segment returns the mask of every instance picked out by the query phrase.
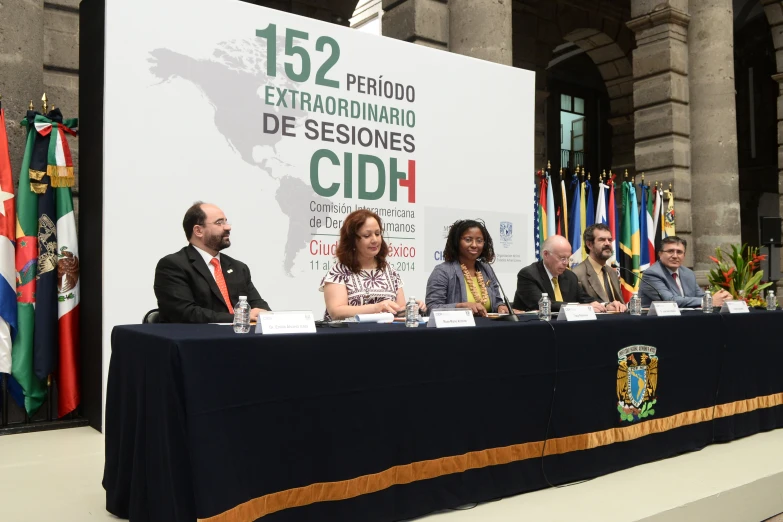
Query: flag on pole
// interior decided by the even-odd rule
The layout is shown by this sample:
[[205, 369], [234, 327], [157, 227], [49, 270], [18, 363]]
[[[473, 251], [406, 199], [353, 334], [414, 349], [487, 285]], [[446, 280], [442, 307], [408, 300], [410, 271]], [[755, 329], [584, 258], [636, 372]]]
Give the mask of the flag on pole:
[[585, 227], [589, 227], [595, 223], [595, 202], [592, 188], [592, 184], [589, 180], [585, 182], [585, 188], [586, 208], [585, 215], [586, 219], [585, 223]]
[[664, 230], [663, 237], [668, 237], [676, 235], [675, 230], [675, 221], [674, 198], [674, 193], [670, 190], [665, 192], [668, 194], [668, 203], [667, 208], [665, 213]]
[[79, 254], [71, 188], [67, 187], [57, 187], [55, 191], [57, 218], [58, 246], [58, 264], [57, 269], [59, 341], [58, 390], [58, 416], [61, 417], [76, 409], [80, 402], [79, 371], [79, 315], [80, 289]]
[[[634, 291], [638, 289], [639, 277], [639, 227], [635, 189], [632, 182], [622, 182], [622, 221], [619, 258], [621, 267], [625, 269], [621, 275], [621, 286], [625, 302], [629, 301]], [[633, 272], [637, 277], [631, 277], [628, 272]]]
[[637, 211], [638, 207], [635, 188], [633, 182], [628, 183], [629, 188], [631, 217], [631, 236], [632, 258], [632, 270], [637, 276], [635, 282], [634, 291], [637, 291], [640, 280], [638, 276], [640, 273], [640, 261], [641, 245], [640, 236], [639, 215]]
[[547, 195], [547, 188], [546, 190], [547, 180], [546, 175], [542, 173], [542, 177], [539, 190], [539, 206], [538, 210], [539, 218], [540, 239], [542, 242], [546, 240], [548, 236], [548, 222], [546, 210], [547, 203], [546, 199]]
[[541, 256], [540, 251], [540, 233], [539, 222], [540, 218], [539, 213], [540, 212], [539, 203], [538, 186], [536, 182], [534, 176], [534, 192], [533, 190], [534, 200], [533, 202], [534, 206], [534, 222], [533, 226], [534, 230], [534, 241], [535, 255], [537, 260], [540, 260]]
[[619, 261], [619, 234], [618, 229], [619, 223], [617, 217], [617, 209], [615, 199], [615, 177], [610, 171], [610, 177], [607, 186], [608, 193], [607, 212], [607, 223], [613, 235], [613, 256], [607, 261], [610, 266]]
[[565, 182], [563, 177], [562, 168], [560, 172], [561, 195], [562, 203], [561, 207], [562, 211], [563, 227], [563, 236], [567, 239], [569, 238], [568, 231], [569, 222], [568, 219], [568, 213], [567, 198]]
[[570, 261], [572, 267], [577, 265], [582, 262], [582, 247], [581, 243], [582, 233], [582, 226], [581, 217], [583, 214], [581, 190], [580, 183], [577, 175], [573, 177], [572, 184], [574, 191], [573, 204], [571, 212], [572, 220], [570, 229], [570, 233], [572, 248], [572, 255]]
[[30, 169], [37, 132], [33, 126], [37, 113], [29, 110], [23, 123], [27, 128], [27, 138], [25, 151], [20, 170], [17, 200], [16, 241], [16, 261], [17, 333], [13, 340], [12, 359], [12, 374], [24, 392], [24, 407], [30, 417], [39, 409], [44, 400], [46, 392], [46, 383], [37, 378], [34, 371], [34, 348], [33, 344], [35, 313], [36, 282], [38, 255], [38, 196], [33, 190], [37, 184], [31, 182]]
[[0, 323], [0, 373], [10, 374], [12, 370], [12, 341], [17, 328], [15, 245], [15, 222], [16, 218], [13, 179], [11, 167], [4, 110], [0, 104], [0, 277]]
[[648, 258], [650, 265], [656, 261], [656, 246], [655, 242], [656, 234], [654, 219], [654, 201], [655, 197], [652, 191], [653, 189], [648, 182], [647, 191], [647, 199], [645, 216], [644, 216], [647, 222], [647, 237], [642, 236], [642, 249], [646, 248], [648, 252]]
[[594, 223], [600, 223], [605, 225], [608, 223], [607, 214], [606, 193], [607, 185], [601, 182], [599, 184], [598, 199], [595, 214]]
[[661, 191], [656, 182], [654, 189], [654, 207], [653, 211], [654, 237], [654, 249], [655, 257], [652, 259], [657, 259], [657, 252], [660, 251], [663, 234], [663, 228], [662, 209], [663, 205]]
[[558, 205], [556, 212], [557, 216], [557, 235], [563, 235], [562, 223], [561, 218], [562, 218], [561, 213], [561, 209]]
[[48, 169], [54, 186], [57, 222], [57, 268], [56, 272], [58, 328], [59, 332], [59, 355], [57, 371], [58, 399], [58, 416], [62, 417], [75, 409], [80, 403], [79, 370], [78, 360], [79, 356], [79, 316], [80, 288], [79, 253], [71, 187], [75, 181], [70, 150], [65, 133], [76, 135], [77, 119], [62, 120], [62, 114], [54, 114], [55, 120], [52, 124], [52, 134]]
[[639, 216], [638, 220], [640, 233], [640, 246], [640, 270], [645, 270], [649, 267], [650, 263], [649, 251], [647, 243], [648, 233], [647, 208], [647, 201], [648, 197], [647, 190], [647, 186], [643, 182], [639, 185], [641, 188], [641, 204], [639, 210]]
[[556, 220], [554, 198], [551, 177], [548, 171], [546, 176], [547, 190], [546, 198], [547, 231], [547, 238], [556, 234]]
[[54, 372], [57, 365], [58, 348], [57, 291], [56, 271], [57, 267], [57, 240], [55, 198], [48, 166], [52, 139], [52, 124], [50, 118], [37, 114], [34, 119], [33, 125], [36, 131], [33, 152], [30, 162], [30, 177], [36, 180], [29, 185], [37, 195], [37, 230], [38, 252], [35, 297], [33, 347], [35, 376], [41, 380], [45, 380]]
[[581, 258], [579, 262], [583, 261], [587, 258], [587, 254], [584, 243], [582, 245], [582, 239], [586, 226], [587, 217], [586, 206], [587, 201], [586, 194], [586, 186], [590, 185], [583, 181], [580, 185], [581, 190], [580, 199], [581, 197], [580, 206], [580, 217], [579, 240], [581, 248]]

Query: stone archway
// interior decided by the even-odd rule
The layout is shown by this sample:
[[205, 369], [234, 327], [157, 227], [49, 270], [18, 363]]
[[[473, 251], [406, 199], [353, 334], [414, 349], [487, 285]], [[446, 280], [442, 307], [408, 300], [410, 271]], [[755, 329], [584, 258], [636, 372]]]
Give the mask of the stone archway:
[[612, 140], [612, 169], [616, 172], [621, 172], [626, 169], [633, 173], [634, 167], [634, 119], [633, 96], [633, 72], [631, 62], [626, 51], [621, 48], [617, 41], [602, 31], [589, 28], [579, 28], [572, 31], [562, 37], [567, 41], [574, 43], [588, 55], [596, 65], [606, 85], [610, 101], [610, 123], [613, 129]]

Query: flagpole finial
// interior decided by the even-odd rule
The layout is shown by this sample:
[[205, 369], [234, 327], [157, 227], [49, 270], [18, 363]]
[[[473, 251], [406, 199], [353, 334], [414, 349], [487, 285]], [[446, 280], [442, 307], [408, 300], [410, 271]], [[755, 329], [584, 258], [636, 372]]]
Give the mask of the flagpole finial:
[[645, 177], [643, 172], [641, 175], [641, 183], [644, 184]]
[[551, 169], [551, 162], [549, 159], [547, 162], [547, 170]]
[[45, 92], [43, 95], [41, 99], [42, 101], [43, 114], [46, 114], [48, 111], [48, 100]]
[[669, 186], [669, 191], [672, 191], [673, 187], [672, 183], [670, 181]]
[[628, 177], [628, 169], [625, 169], [625, 171], [624, 178], [627, 179]]
[[28, 107], [28, 111], [29, 110], [31, 111], [35, 109], [34, 108], [33, 100], [30, 100]]
[[588, 173], [587, 176], [588, 181], [592, 180], [591, 179], [591, 173]]
[[561, 167], [559, 170], [559, 174], [562, 179], [563, 172], [563, 170]]
[[632, 184], [635, 184], [635, 176], [632, 176]]

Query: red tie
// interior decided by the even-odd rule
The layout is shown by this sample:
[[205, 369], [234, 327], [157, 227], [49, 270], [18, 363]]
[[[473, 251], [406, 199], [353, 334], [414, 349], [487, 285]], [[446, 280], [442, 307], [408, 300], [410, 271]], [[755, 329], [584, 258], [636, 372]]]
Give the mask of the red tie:
[[214, 274], [217, 285], [226, 304], [229, 312], [233, 314], [234, 312], [233, 308], [231, 304], [227, 288], [220, 264], [219, 260], [216, 258], [212, 258], [210, 263], [214, 268]]

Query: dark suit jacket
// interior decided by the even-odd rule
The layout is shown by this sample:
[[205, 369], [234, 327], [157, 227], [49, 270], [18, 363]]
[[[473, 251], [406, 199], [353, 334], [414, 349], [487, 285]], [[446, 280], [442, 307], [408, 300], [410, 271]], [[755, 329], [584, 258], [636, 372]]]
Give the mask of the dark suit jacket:
[[[611, 300], [602, 285], [602, 274], [596, 272], [589, 260], [585, 260], [572, 270], [577, 277], [580, 284], [587, 294], [591, 296], [595, 300], [604, 303], [610, 302]], [[619, 278], [615, 269], [608, 267], [608, 277], [617, 301], [624, 301], [620, 285]]]
[[[161, 322], [180, 323], [233, 323], [233, 315], [229, 313], [217, 284], [202, 256], [193, 246], [189, 245], [179, 251], [166, 256], [159, 261], [155, 271], [154, 290], [157, 299]], [[232, 305], [236, 305], [240, 295], [246, 295], [251, 308], [261, 308], [269, 310], [269, 305], [262, 299], [252, 283], [249, 269], [245, 264], [221, 253], [220, 257], [221, 267]]]
[[525, 311], [538, 309], [538, 302], [544, 292], [548, 293], [552, 304], [552, 310], [557, 312], [563, 302], [591, 303], [596, 300], [591, 297], [580, 287], [577, 277], [569, 269], [558, 277], [558, 282], [564, 302], [556, 301], [552, 284], [548, 277], [542, 261], [538, 261], [520, 270], [518, 274], [517, 288], [514, 299], [513, 308]]

